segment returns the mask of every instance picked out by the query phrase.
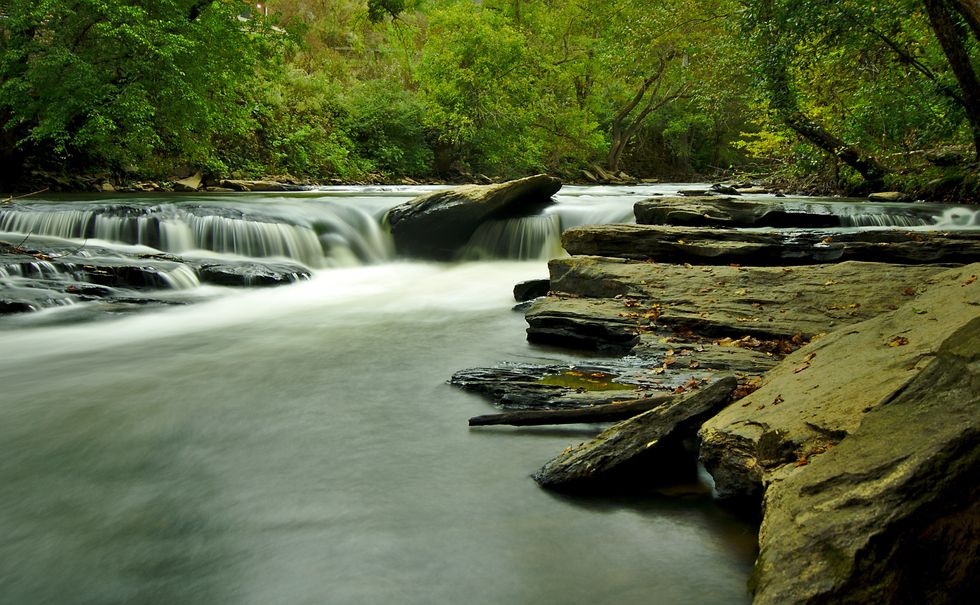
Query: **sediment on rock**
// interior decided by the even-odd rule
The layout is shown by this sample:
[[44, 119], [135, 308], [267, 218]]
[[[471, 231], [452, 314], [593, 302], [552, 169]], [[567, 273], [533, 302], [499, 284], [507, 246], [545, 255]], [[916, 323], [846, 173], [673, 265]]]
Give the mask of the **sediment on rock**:
[[[804, 340], [846, 325], [862, 321], [898, 307], [916, 295], [922, 285], [946, 268], [851, 262], [797, 267], [701, 267], [647, 263], [618, 259], [582, 256], [552, 260], [549, 264], [552, 294], [533, 303], [526, 312], [529, 341], [621, 352], [634, 348], [645, 334], [673, 338], [690, 333], [689, 340], [753, 337], [760, 339], [790, 339], [798, 335]], [[886, 287], [868, 288], [868, 283], [890, 284]]]
[[760, 533], [760, 551], [753, 578], [756, 605], [810, 603], [916, 603], [947, 604], [975, 602], [979, 586], [980, 560], [976, 555], [980, 546], [980, 354], [980, 316], [976, 316], [948, 335], [910, 380], [888, 397], [887, 404], [873, 407], [840, 443], [786, 470], [769, 487], [765, 496], [765, 514]]
[[758, 497], [766, 487], [814, 457], [839, 444], [859, 427], [867, 413], [894, 400], [931, 361], [945, 340], [966, 325], [974, 325], [980, 314], [980, 285], [976, 280], [980, 263], [946, 271], [930, 279], [923, 292], [897, 310], [832, 333], [791, 354], [780, 365], [768, 372], [759, 389], [706, 422], [701, 431], [701, 455], [721, 497]]

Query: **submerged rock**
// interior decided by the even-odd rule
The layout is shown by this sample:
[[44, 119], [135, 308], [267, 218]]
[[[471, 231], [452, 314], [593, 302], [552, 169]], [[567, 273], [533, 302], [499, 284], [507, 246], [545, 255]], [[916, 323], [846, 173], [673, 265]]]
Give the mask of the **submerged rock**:
[[710, 384], [676, 397], [670, 402], [617, 424], [604, 431], [594, 439], [575, 448], [569, 448], [541, 468], [532, 476], [539, 485], [554, 489], [572, 489], [610, 476], [642, 458], [643, 468], [638, 473], [652, 485], [666, 477], [675, 477], [679, 466], [685, 466], [683, 461], [674, 456], [683, 438], [694, 433], [702, 420], [725, 404], [737, 385], [735, 377], [726, 376]]
[[393, 208], [386, 215], [399, 254], [434, 260], [451, 260], [466, 243], [480, 224], [488, 220], [530, 214], [551, 202], [551, 198], [561, 187], [561, 182], [556, 178], [545, 175], [537, 175], [496, 185], [466, 185], [438, 191], [414, 199]]

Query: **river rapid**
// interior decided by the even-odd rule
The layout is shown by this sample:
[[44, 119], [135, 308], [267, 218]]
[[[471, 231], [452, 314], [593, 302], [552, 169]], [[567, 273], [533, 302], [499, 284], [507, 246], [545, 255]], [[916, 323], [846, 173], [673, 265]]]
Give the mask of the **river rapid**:
[[[0, 318], [0, 400], [0, 603], [354, 604], [747, 603], [746, 581], [755, 553], [755, 529], [716, 506], [705, 489], [642, 496], [562, 497], [540, 490], [528, 475], [553, 456], [597, 432], [594, 426], [536, 429], [467, 429], [467, 417], [492, 411], [487, 402], [445, 383], [455, 370], [507, 361], [568, 361], [568, 354], [526, 344], [522, 314], [511, 311], [513, 283], [548, 275], [544, 260], [557, 253], [554, 231], [577, 223], [628, 221], [632, 202], [671, 187], [564, 189], [557, 207], [515, 229], [492, 226], [515, 243], [481, 247], [456, 264], [397, 260], [380, 224], [385, 209], [425, 189], [339, 188], [297, 194], [32, 200], [32, 212], [61, 212], [67, 203], [97, 210], [122, 204], [152, 205], [178, 223], [182, 205], [234, 209], [221, 220], [253, 210], [300, 227], [357, 210], [349, 230], [313, 228], [325, 253], [312, 261], [308, 246], [276, 253], [311, 268], [312, 278], [272, 289], [228, 288], [184, 283], [175, 295], [194, 304], [151, 306], [133, 313], [92, 304], [66, 305]], [[6, 242], [41, 236], [123, 250], [148, 248], [138, 241], [113, 241], [102, 234], [46, 233], [9, 223], [0, 232]], [[206, 250], [192, 228], [157, 245], [174, 253], [240, 258], [252, 254], [253, 242]], [[0, 281], [0, 287], [18, 287], [15, 276]], [[517, 260], [497, 259], [518, 246]]]

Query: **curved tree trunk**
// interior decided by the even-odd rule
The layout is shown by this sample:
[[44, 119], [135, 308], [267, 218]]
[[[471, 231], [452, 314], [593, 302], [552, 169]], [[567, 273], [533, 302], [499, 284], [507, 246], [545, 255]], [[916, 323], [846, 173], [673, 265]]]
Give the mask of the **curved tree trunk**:
[[[950, 6], [945, 0], [923, 0], [931, 26], [946, 56], [955, 77], [961, 89], [965, 108], [972, 127], [976, 157], [980, 162], [980, 80], [974, 70], [964, 42], [950, 12]], [[966, 21], [974, 28], [976, 21], [971, 21], [971, 16], [975, 19], [980, 18], [980, 10], [974, 2], [972, 8], [969, 0], [952, 0], [953, 8], [961, 13]]]

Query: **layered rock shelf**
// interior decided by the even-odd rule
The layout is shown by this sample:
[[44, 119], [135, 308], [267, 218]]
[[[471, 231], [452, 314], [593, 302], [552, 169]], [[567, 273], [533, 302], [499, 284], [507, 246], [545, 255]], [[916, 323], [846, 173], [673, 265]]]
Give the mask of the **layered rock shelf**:
[[[966, 603], [977, 595], [980, 450], [980, 234], [976, 230], [938, 231], [918, 227], [845, 232], [837, 215], [785, 202], [689, 197], [648, 200], [635, 205], [636, 217], [641, 224], [578, 227], [565, 231], [562, 242], [571, 256], [549, 262], [549, 294], [535, 299], [526, 310], [530, 342], [577, 349], [603, 380], [562, 390], [543, 386], [560, 368], [524, 364], [459, 372], [453, 382], [482, 393], [504, 408], [533, 398], [535, 410], [595, 406], [597, 419], [618, 402], [645, 411], [556, 456], [533, 476], [548, 489], [601, 489], [607, 476], [626, 477], [640, 488], [672, 480], [672, 470], [683, 465], [683, 447], [666, 447], [697, 435], [699, 457], [712, 476], [717, 497], [760, 516], [760, 552], [750, 584], [756, 603]], [[722, 383], [730, 386], [714, 405], [691, 404], [712, 398]], [[534, 411], [535, 424], [548, 414]]]

